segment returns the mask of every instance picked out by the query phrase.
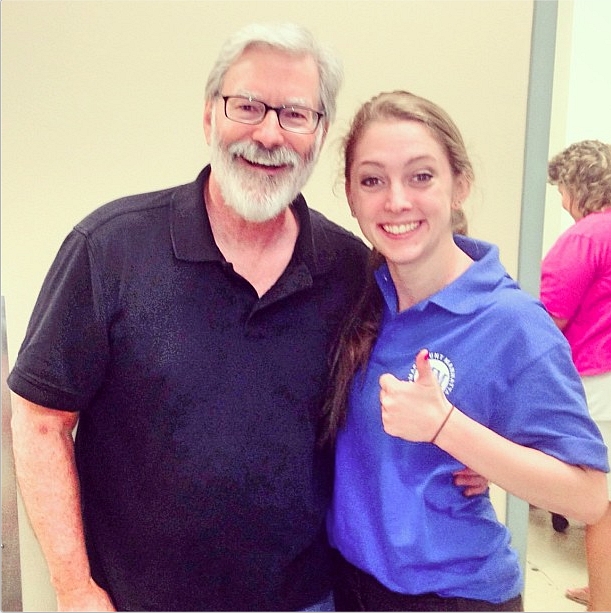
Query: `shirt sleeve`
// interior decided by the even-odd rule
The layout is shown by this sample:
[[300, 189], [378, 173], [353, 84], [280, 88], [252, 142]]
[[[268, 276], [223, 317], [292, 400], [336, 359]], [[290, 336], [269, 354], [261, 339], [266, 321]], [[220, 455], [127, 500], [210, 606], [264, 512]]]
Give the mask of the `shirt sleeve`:
[[563, 342], [548, 346], [543, 353], [531, 352], [531, 361], [522, 363], [522, 367], [512, 380], [499, 402], [503, 410], [493, 412], [492, 428], [507, 438], [525, 446], [535, 448], [570, 464], [587, 466], [605, 472], [609, 471], [608, 455], [601, 433], [589, 413], [582, 384], [573, 364], [569, 346]]
[[64, 241], [45, 279], [29, 322], [25, 337], [8, 380], [9, 387], [16, 393], [38, 405], [62, 410], [79, 411], [86, 407], [102, 381], [108, 360], [109, 350], [107, 329], [104, 316], [101, 284], [92, 264], [93, 260], [87, 238], [75, 230]]

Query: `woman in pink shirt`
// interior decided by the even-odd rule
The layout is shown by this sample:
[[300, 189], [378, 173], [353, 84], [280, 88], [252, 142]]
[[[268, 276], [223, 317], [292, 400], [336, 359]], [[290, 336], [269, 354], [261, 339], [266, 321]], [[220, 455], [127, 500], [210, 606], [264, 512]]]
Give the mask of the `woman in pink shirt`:
[[[608, 448], [611, 448], [611, 145], [595, 140], [585, 140], [571, 145], [551, 159], [548, 166], [548, 183], [557, 186], [562, 198], [562, 206], [576, 222], [559, 237], [543, 260], [541, 274], [541, 300], [558, 326], [564, 333], [571, 347], [573, 359], [583, 383], [591, 415], [598, 425]], [[589, 587], [567, 589], [567, 598], [588, 605], [590, 610], [610, 610], [611, 604], [611, 507], [601, 523], [586, 528], [586, 546], [589, 580]], [[563, 516], [554, 516], [553, 520], [555, 529], [562, 531], [569, 525]], [[609, 491], [611, 496], [611, 479], [608, 474]]]

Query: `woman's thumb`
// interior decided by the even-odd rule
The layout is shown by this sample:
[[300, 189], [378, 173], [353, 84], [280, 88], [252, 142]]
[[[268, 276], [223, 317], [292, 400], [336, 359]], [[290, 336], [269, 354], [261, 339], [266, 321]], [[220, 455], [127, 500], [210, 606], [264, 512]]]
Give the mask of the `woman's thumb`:
[[416, 359], [416, 366], [418, 374], [418, 378], [419, 382], [424, 383], [429, 383], [434, 375], [433, 374], [429, 361], [429, 353], [427, 349], [423, 349], [418, 352]]

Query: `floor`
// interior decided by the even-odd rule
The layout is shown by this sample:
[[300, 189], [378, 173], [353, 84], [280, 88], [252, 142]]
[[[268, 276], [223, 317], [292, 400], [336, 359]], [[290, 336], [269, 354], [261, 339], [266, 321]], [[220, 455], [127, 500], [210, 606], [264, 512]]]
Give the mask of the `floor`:
[[553, 529], [549, 512], [531, 506], [530, 510], [527, 552], [527, 561], [524, 598], [524, 609], [528, 612], [557, 612], [586, 611], [586, 607], [571, 601], [564, 596], [565, 588], [587, 585], [587, 576], [585, 558], [584, 525], [572, 522], [564, 533], [558, 533]]

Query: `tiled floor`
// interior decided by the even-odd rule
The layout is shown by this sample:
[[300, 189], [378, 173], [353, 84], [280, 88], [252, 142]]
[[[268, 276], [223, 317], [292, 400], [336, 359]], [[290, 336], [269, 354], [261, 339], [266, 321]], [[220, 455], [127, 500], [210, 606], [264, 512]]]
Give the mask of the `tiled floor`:
[[555, 611], [559, 612], [586, 611], [586, 607], [567, 599], [564, 595], [566, 588], [587, 585], [587, 576], [585, 558], [584, 525], [572, 521], [565, 533], [558, 533], [553, 529], [549, 512], [531, 507], [530, 512], [527, 551], [527, 564], [525, 581], [524, 604], [525, 612], [546, 612]]

